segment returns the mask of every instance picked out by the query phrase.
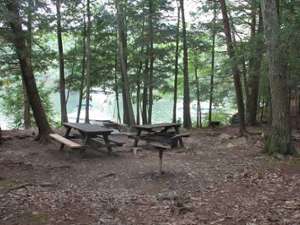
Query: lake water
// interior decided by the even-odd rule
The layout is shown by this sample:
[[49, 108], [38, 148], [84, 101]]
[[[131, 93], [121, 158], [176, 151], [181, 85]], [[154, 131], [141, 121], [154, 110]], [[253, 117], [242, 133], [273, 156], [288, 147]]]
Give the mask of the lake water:
[[[118, 122], [117, 115], [117, 106], [114, 93], [105, 93], [99, 90], [94, 90], [91, 94], [90, 120], [110, 120]], [[172, 120], [173, 101], [172, 98], [165, 97], [154, 102], [153, 109], [153, 123], [166, 122], [171, 122]], [[74, 92], [71, 92], [69, 98], [67, 106], [69, 121], [72, 122], [76, 121], [78, 102], [78, 93]], [[56, 121], [60, 121], [60, 102], [59, 93], [51, 94], [51, 103], [53, 104], [54, 114], [55, 112], [54, 118]], [[0, 124], [3, 130], [4, 129], [12, 128], [10, 119], [5, 116], [0, 112]], [[183, 109], [183, 103], [180, 99], [177, 104], [177, 117], [179, 121], [182, 121]], [[196, 101], [191, 102], [191, 116], [193, 121], [196, 121]], [[208, 102], [201, 102], [202, 112], [203, 114], [207, 114], [208, 110]], [[80, 118], [82, 122], [85, 117], [85, 109], [83, 106]], [[122, 99], [120, 95], [120, 101], [121, 119], [122, 117]], [[135, 111], [137, 105], [133, 105]], [[230, 110], [225, 111], [230, 114]]]

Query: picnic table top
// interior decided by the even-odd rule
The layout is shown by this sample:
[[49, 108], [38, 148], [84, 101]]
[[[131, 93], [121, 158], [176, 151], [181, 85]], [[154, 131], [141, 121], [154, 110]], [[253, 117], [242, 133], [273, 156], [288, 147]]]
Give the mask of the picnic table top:
[[149, 130], [157, 128], [168, 128], [175, 127], [179, 127], [182, 125], [179, 123], [158, 123], [156, 124], [152, 124], [142, 125], [138, 125], [134, 126], [134, 128], [141, 129], [149, 129]]
[[73, 128], [85, 133], [100, 133], [98, 134], [106, 133], [110, 133], [114, 131], [112, 129], [108, 129], [102, 126], [93, 124], [85, 123], [64, 123], [63, 125], [66, 127]]

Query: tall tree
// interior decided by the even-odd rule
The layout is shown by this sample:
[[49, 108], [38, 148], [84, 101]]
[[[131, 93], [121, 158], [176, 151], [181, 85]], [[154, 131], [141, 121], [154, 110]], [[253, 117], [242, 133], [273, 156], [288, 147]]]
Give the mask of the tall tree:
[[145, 23], [145, 19], [143, 19], [142, 27], [141, 31], [141, 35], [142, 45], [140, 49], [139, 60], [139, 65], [137, 69], [137, 91], [136, 96], [137, 94], [136, 101], [136, 122], [139, 126], [140, 122], [140, 106], [141, 98], [140, 100], [141, 94], [141, 81], [143, 65], [144, 46], [144, 33]]
[[[149, 75], [149, 58], [147, 57], [145, 61], [144, 71], [143, 88], [143, 94], [142, 111], [142, 120], [143, 124], [147, 124], [148, 122], [147, 110], [148, 106], [148, 93]], [[149, 47], [147, 44], [146, 48], [146, 52], [148, 52]]]
[[241, 73], [238, 64], [236, 57], [236, 54], [233, 41], [232, 36], [229, 20], [226, 3], [225, 0], [219, 0], [221, 7], [222, 15], [223, 17], [224, 31], [226, 38], [227, 50], [229, 57], [231, 61], [231, 67], [233, 75], [235, 89], [236, 95], [237, 104], [240, 123], [240, 133], [243, 134], [245, 130], [245, 113], [243, 95], [240, 77], [241, 77]]
[[64, 54], [62, 36], [61, 17], [61, 0], [56, 0], [57, 22], [57, 37], [59, 56], [59, 72], [60, 76], [59, 83], [60, 96], [61, 114], [61, 123], [68, 122], [67, 109], [66, 97], [65, 90], [65, 82], [64, 63]]
[[[247, 109], [246, 115], [247, 121], [250, 125], [255, 125], [257, 120], [256, 118], [257, 116], [258, 101], [259, 85], [261, 69], [261, 65], [263, 53], [263, 49], [264, 45], [262, 36], [263, 34], [263, 24], [261, 11], [257, 4], [255, 0], [252, 0], [252, 13], [251, 18], [252, 16], [251, 33], [250, 48], [249, 71], [249, 77], [247, 82], [248, 86], [247, 105], [246, 109]], [[256, 32], [256, 22], [257, 12], [258, 11], [259, 17], [258, 28]]]
[[214, 84], [215, 66], [215, 51], [216, 33], [216, 19], [217, 15], [216, 0], [213, 0], [213, 10], [212, 33], [212, 40], [211, 59], [211, 72], [210, 83], [209, 102], [208, 122], [209, 126], [211, 125], [212, 117], [212, 110], [213, 98]]
[[176, 36], [176, 40], [175, 55], [175, 59], [174, 78], [174, 84], [173, 103], [173, 118], [172, 120], [174, 124], [177, 120], [177, 102], [178, 84], [178, 69], [179, 51], [179, 45], [180, 27], [180, 6], [178, 3], [178, 1], [176, 1], [178, 6], [177, 7], [177, 17]]
[[124, 123], [130, 126], [134, 125], [135, 124], [135, 120], [133, 110], [130, 93], [130, 88], [127, 67], [127, 49], [126, 20], [125, 11], [126, 5], [126, 1], [122, 0], [121, 1], [115, 0], [115, 4], [117, 11], [117, 16], [118, 38], [118, 51], [121, 71], [122, 83], [122, 89], [123, 103]]
[[86, 6], [87, 16], [87, 20], [86, 47], [86, 89], [86, 98], [85, 117], [85, 123], [89, 123], [90, 121], [89, 115], [90, 101], [90, 89], [91, 63], [91, 19], [90, 4], [90, 0], [87, 0]]
[[149, 98], [148, 117], [148, 124], [151, 124], [152, 120], [152, 116], [153, 96], [153, 83], [154, 63], [154, 46], [153, 48], [154, 42], [154, 30], [153, 26], [154, 8], [154, 1], [152, 0], [148, 0], [149, 8], [149, 23], [148, 21], [149, 27], [149, 34], [148, 32], [149, 38], [149, 81]]
[[[118, 73], [118, 56], [116, 52], [115, 57], [115, 62], [114, 75], [115, 91], [116, 99], [117, 115], [117, 120], [120, 124], [122, 122], [120, 112], [119, 95], [119, 90]], [[116, 41], [118, 41], [117, 39]]]
[[[32, 58], [32, 19], [33, 15], [34, 4], [33, 0], [29, 0], [28, 3], [28, 12], [27, 31], [27, 44], [29, 52], [29, 56], [31, 60]], [[26, 93], [26, 88], [24, 82], [22, 82], [23, 89], [24, 95], [24, 127], [25, 129], [29, 129], [31, 126], [30, 103], [29, 105], [28, 97]]]
[[281, 34], [280, 27], [278, 8], [275, 0], [263, 0], [262, 3], [264, 22], [264, 27], [267, 50], [267, 55], [269, 71], [268, 74], [270, 84], [272, 108], [272, 128], [264, 149], [270, 154], [274, 154], [278, 153], [285, 154], [293, 154], [293, 149], [291, 139], [291, 133], [289, 117], [289, 106], [287, 66], [286, 49], [282, 46], [280, 34]]
[[86, 19], [85, 14], [84, 12], [83, 19], [83, 23], [82, 40], [82, 47], [83, 45], [82, 51], [81, 76], [79, 91], [79, 96], [78, 105], [76, 122], [79, 123], [80, 119], [80, 117], [82, 106], [83, 97], [84, 87], [85, 76], [86, 60], [86, 32], [87, 34], [86, 27]]
[[32, 68], [31, 60], [29, 56], [29, 50], [26, 44], [26, 39], [25, 34], [22, 28], [22, 24], [20, 14], [20, 6], [18, 0], [11, 0], [6, 2], [6, 6], [8, 13], [6, 19], [11, 28], [12, 33], [11, 35], [15, 47], [21, 70], [22, 79], [24, 83], [28, 98], [30, 104], [32, 109], [34, 118], [39, 130], [39, 133], [36, 140], [44, 141], [48, 141], [48, 135], [51, 130], [40, 98]]
[[202, 116], [201, 109], [200, 92], [200, 84], [198, 76], [198, 67], [196, 63], [195, 64], [195, 73], [194, 71], [195, 75], [196, 90], [197, 102], [197, 128], [201, 128], [202, 126]]
[[185, 17], [184, 8], [184, 0], [179, 0], [180, 2], [181, 13], [182, 21], [182, 27], [183, 55], [183, 68], [184, 82], [183, 111], [183, 126], [186, 128], [191, 128], [192, 126], [190, 111], [190, 101], [189, 80], [188, 61], [188, 51], [186, 29]]

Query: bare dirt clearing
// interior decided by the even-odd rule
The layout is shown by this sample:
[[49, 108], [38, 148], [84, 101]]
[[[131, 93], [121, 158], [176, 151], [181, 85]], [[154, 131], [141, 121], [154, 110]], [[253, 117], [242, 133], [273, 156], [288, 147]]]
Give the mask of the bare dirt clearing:
[[30, 138], [19, 139], [13, 138], [4, 142], [0, 147], [0, 225], [92, 225], [101, 224], [105, 225], [180, 224], [252, 224], [286, 224], [295, 225], [300, 224], [300, 159], [292, 158], [278, 161], [260, 153], [262, 147], [260, 135], [254, 135], [247, 138], [237, 138], [237, 129], [228, 127], [214, 130], [209, 129], [197, 130], [192, 131], [192, 136], [185, 141], [187, 148], [172, 150], [164, 154], [164, 166], [165, 174], [158, 175], [158, 155], [156, 151], [141, 150], [135, 155], [130, 151], [133, 140], [127, 140], [127, 144], [123, 147], [118, 149], [112, 156], [108, 156], [105, 149], [100, 153], [88, 150], [83, 159], [74, 151], [69, 158], [58, 150], [58, 144], [41, 145]]

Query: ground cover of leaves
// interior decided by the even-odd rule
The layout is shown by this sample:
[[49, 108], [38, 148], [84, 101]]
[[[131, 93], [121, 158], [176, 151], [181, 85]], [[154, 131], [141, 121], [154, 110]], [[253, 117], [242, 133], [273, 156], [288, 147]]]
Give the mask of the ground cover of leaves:
[[[132, 140], [124, 140], [128, 143], [121, 148], [115, 149], [113, 156], [108, 156], [105, 150], [99, 153], [89, 149], [82, 159], [76, 151], [68, 157], [58, 150], [59, 144], [53, 143], [45, 146], [33, 141], [33, 137], [18, 135], [22, 131], [9, 131], [4, 134], [13, 137], [0, 145], [0, 225], [144, 225], [190, 225], [197, 224], [280, 225], [300, 225], [300, 158], [275, 159], [261, 153], [263, 144], [261, 135], [250, 135], [246, 137], [238, 137], [238, 128], [226, 127], [225, 128], [192, 130], [191, 137], [185, 140], [185, 148], [179, 148], [164, 153], [163, 175], [158, 175], [158, 153], [149, 147], [143, 148], [135, 154], [131, 151]], [[260, 128], [252, 128], [256, 133]]]

